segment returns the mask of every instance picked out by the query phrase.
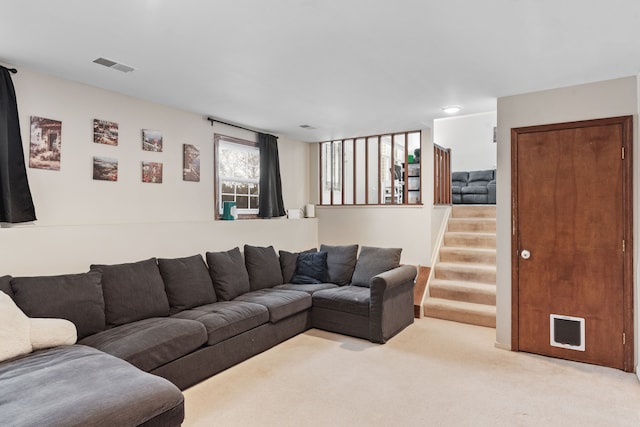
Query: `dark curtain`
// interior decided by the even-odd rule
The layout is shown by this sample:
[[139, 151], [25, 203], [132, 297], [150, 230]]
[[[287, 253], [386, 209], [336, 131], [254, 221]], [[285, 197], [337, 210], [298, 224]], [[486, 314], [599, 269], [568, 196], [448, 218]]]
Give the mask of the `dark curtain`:
[[16, 98], [10, 72], [7, 68], [0, 66], [0, 222], [15, 223], [32, 221], [36, 219], [35, 212], [26, 172], [22, 142], [20, 131]]
[[268, 218], [284, 216], [285, 212], [282, 194], [277, 138], [273, 135], [258, 133], [258, 144], [260, 152], [260, 177], [259, 200], [259, 209], [258, 216], [262, 218]]

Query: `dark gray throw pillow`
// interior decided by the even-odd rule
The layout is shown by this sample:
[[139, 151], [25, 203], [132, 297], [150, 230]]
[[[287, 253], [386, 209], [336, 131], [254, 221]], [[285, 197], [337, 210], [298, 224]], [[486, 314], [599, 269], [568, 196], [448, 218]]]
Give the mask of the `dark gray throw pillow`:
[[297, 260], [295, 273], [291, 280], [291, 284], [304, 284], [325, 283], [327, 274], [327, 252], [320, 251], [315, 253], [302, 253], [298, 255]]
[[265, 247], [261, 247], [245, 245], [244, 250], [245, 265], [248, 273], [251, 291], [257, 290], [283, 284], [283, 278], [278, 257], [273, 246]]
[[12, 277], [8, 275], [0, 277], [0, 291], [4, 292], [6, 294], [10, 297], [13, 298], [14, 295], [11, 286], [10, 282]]
[[238, 247], [225, 252], [207, 252], [206, 257], [210, 274], [218, 300], [225, 301], [230, 301], [240, 295], [250, 291], [250, 287], [249, 278], [242, 255]]
[[14, 301], [27, 316], [38, 318], [61, 318], [71, 321], [76, 327], [79, 339], [101, 331], [105, 329], [105, 308], [100, 273], [94, 271], [88, 273], [53, 276], [27, 277], [14, 277], [11, 282], [14, 293]]
[[342, 286], [351, 283], [353, 273], [356, 265], [357, 259], [358, 245], [332, 246], [322, 244], [319, 250], [327, 252], [327, 262], [328, 282]]
[[138, 262], [109, 265], [91, 265], [91, 270], [102, 272], [102, 282], [105, 305], [106, 321], [108, 325], [120, 325], [152, 317], [164, 317], [169, 315], [169, 305], [163, 281], [155, 257]]
[[398, 267], [401, 259], [401, 248], [380, 248], [363, 246], [357, 261], [353, 275], [352, 285], [365, 287], [369, 287], [371, 278], [379, 274], [392, 269]]
[[197, 254], [190, 257], [168, 259], [158, 258], [158, 265], [165, 287], [170, 307], [170, 314], [174, 314], [184, 310], [199, 306], [216, 302], [216, 297], [212, 281], [208, 271], [207, 265], [201, 255]]
[[286, 251], [280, 250], [279, 253], [279, 260], [284, 284], [290, 283], [295, 273], [297, 260], [299, 254], [304, 253], [317, 253], [317, 248], [313, 248], [308, 250], [300, 252], [294, 253]]

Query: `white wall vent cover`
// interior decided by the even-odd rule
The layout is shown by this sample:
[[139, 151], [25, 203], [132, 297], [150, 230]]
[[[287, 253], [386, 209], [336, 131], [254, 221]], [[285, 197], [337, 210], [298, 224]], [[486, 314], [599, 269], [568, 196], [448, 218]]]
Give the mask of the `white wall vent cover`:
[[104, 58], [101, 57], [96, 59], [93, 62], [106, 67], [115, 69], [116, 70], [127, 73], [135, 70], [133, 69], [135, 68], [122, 64], [118, 63], [114, 61]]
[[583, 318], [554, 314], [550, 314], [550, 344], [551, 346], [581, 351], [585, 351], [585, 319]]

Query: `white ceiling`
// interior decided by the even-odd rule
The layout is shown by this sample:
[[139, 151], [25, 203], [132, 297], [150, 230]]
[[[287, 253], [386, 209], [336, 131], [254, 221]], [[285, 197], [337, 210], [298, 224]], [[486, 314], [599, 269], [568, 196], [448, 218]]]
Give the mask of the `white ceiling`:
[[[433, 119], [445, 116], [440, 107], [457, 103], [464, 107], [460, 115], [496, 110], [496, 97], [639, 74], [640, 70], [640, 0], [627, 0], [189, 0], [2, 0], [0, 4], [0, 62], [43, 72], [299, 140], [312, 141], [431, 127]], [[136, 71], [126, 74], [91, 63], [100, 56], [134, 67]], [[316, 130], [300, 129], [302, 124], [312, 125]]]

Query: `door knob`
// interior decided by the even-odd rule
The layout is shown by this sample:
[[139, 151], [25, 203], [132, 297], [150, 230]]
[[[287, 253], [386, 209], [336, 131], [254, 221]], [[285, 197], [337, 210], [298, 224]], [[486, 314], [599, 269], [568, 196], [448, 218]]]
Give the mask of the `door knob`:
[[521, 254], [522, 259], [529, 259], [531, 255], [529, 251], [527, 250], [523, 250], [522, 249]]

